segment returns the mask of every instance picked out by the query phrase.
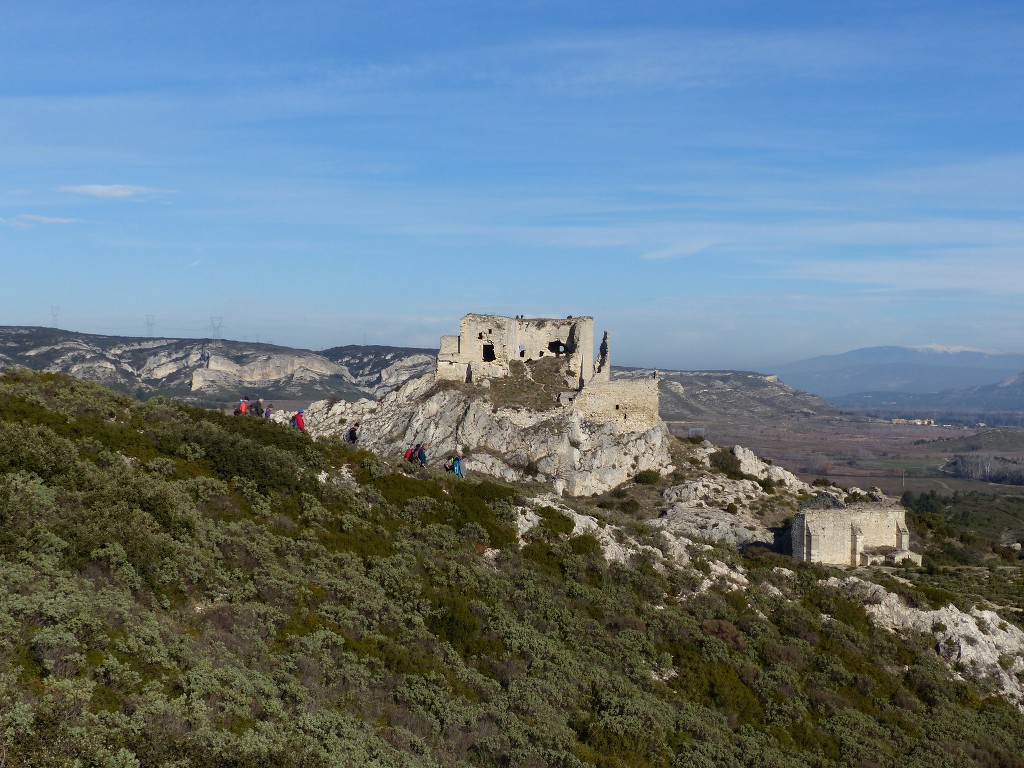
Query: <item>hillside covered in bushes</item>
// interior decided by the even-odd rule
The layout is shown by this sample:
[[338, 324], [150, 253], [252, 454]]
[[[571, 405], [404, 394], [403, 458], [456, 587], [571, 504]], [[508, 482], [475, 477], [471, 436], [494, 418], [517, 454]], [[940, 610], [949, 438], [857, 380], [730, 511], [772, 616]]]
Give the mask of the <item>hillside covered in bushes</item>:
[[[576, 533], [571, 517], [519, 487], [413, 471], [336, 441], [318, 441], [280, 425], [159, 401], [140, 403], [92, 384], [59, 376], [11, 372], [0, 377], [0, 766], [584, 766], [619, 767], [804, 766], [1024, 766], [1024, 720], [1017, 708], [973, 683], [954, 677], [935, 654], [930, 634], [897, 635], [874, 626], [862, 606], [825, 585], [831, 572], [751, 546], [744, 557], [721, 545], [695, 544], [685, 562], [642, 555], [610, 563], [596, 535]], [[523, 509], [531, 509], [533, 527], [522, 527]]]

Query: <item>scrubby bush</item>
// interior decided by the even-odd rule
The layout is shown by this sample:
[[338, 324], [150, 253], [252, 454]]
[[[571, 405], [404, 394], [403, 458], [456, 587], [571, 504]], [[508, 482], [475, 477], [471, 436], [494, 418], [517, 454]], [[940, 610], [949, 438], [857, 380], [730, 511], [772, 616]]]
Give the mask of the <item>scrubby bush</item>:
[[661, 474], [655, 470], [643, 470], [635, 475], [634, 482], [641, 485], [655, 485], [661, 481]]
[[[704, 550], [694, 567], [675, 568], [650, 552], [626, 563], [606, 561], [598, 537], [578, 534], [568, 514], [549, 506], [519, 546], [515, 486], [402, 474], [388, 462], [331, 442], [317, 443], [284, 427], [160, 402], [143, 405], [72, 379], [21, 374], [0, 376], [0, 582], [0, 760], [10, 765], [411, 766], [623, 766], [911, 764], [926, 758], [961, 765], [1014, 765], [1024, 746], [1020, 714], [983, 698], [974, 685], [951, 682], [928, 643], [875, 629], [862, 608], [819, 585], [828, 572], [749, 546], [743, 556], [752, 589], [729, 591], [715, 584], [710, 559], [738, 558], [724, 549]], [[927, 584], [901, 588], [929, 605], [944, 597], [939, 568]], [[768, 601], [758, 587], [769, 578], [784, 584], [793, 599]], [[350, 468], [356, 484], [329, 475], [339, 463]], [[784, 563], [795, 571], [785, 582], [773, 569]], [[625, 491], [609, 499], [639, 506]]]

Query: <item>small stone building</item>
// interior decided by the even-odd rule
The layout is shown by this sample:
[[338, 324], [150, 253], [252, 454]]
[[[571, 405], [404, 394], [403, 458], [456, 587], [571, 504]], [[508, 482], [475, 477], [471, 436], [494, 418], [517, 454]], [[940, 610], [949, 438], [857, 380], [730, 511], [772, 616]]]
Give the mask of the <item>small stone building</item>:
[[921, 555], [910, 551], [909, 530], [906, 525], [904, 509], [897, 504], [863, 504], [856, 507], [821, 509], [804, 509], [796, 514], [792, 527], [793, 556], [802, 561], [848, 566], [898, 563], [907, 560], [920, 565]]

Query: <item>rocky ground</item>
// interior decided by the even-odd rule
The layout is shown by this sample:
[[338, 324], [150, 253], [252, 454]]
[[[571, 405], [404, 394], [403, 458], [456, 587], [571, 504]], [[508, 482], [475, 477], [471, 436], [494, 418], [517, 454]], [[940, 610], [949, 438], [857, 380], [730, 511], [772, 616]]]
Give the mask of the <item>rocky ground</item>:
[[465, 454], [467, 471], [487, 474], [511, 481], [528, 479], [550, 484], [557, 492], [575, 496], [591, 495], [616, 487], [645, 469], [661, 474], [672, 470], [669, 451], [670, 437], [664, 424], [642, 431], [630, 431], [617, 425], [588, 420], [571, 407], [540, 411], [499, 406], [487, 400], [484, 389], [471, 393], [459, 387], [439, 385], [428, 375], [407, 383], [378, 402], [363, 400], [355, 403], [319, 401], [306, 410], [307, 429], [315, 436], [341, 435], [353, 424], [360, 423], [360, 444], [385, 456], [398, 456], [415, 443], [427, 443], [429, 455], [436, 461], [455, 452]]

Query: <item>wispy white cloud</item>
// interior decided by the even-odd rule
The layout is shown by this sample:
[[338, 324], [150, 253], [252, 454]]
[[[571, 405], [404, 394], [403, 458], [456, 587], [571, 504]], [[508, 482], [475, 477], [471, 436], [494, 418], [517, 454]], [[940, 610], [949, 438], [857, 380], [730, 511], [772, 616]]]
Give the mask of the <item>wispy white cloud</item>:
[[716, 241], [706, 239], [687, 242], [677, 242], [669, 246], [646, 252], [642, 254], [642, 258], [658, 260], [661, 259], [671, 259], [691, 257], [703, 252], [716, 245]]
[[66, 225], [78, 223], [78, 219], [62, 217], [54, 217], [31, 214], [18, 214], [17, 216], [9, 218], [4, 218], [0, 217], [0, 225], [17, 229], [25, 229], [37, 225]]
[[78, 223], [79, 219], [63, 217], [55, 217], [31, 214], [20, 214], [17, 218], [28, 223], [39, 224], [47, 224], [62, 225]]
[[138, 185], [114, 184], [84, 184], [80, 185], [69, 185], [60, 187], [58, 191], [84, 195], [105, 199], [116, 199], [135, 198], [145, 196], [149, 196], [163, 192], [164, 190]]

